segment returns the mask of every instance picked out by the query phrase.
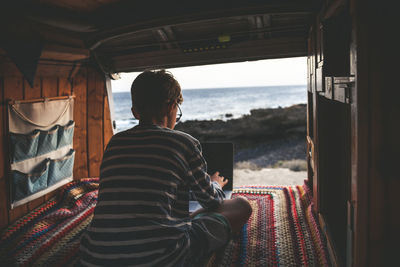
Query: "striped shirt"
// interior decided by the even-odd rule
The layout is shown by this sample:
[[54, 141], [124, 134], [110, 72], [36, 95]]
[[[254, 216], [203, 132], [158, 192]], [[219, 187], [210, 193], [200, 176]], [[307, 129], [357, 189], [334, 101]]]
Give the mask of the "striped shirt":
[[218, 184], [210, 181], [210, 177], [207, 173], [207, 164], [202, 156], [200, 142], [186, 133], [153, 125], [139, 125], [131, 129], [114, 135], [105, 150], [100, 170], [100, 183], [98, 200], [91, 223], [82, 237], [80, 248], [82, 265], [90, 266], [180, 266], [189, 250], [190, 243], [188, 231], [191, 226], [191, 221], [189, 217], [189, 191], [192, 191], [202, 206], [211, 208], [218, 205], [223, 198], [223, 192]]

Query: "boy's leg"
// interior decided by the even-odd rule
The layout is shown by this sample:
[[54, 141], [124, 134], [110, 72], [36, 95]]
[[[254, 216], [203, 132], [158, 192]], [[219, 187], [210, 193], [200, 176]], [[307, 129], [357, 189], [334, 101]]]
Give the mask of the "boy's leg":
[[192, 218], [201, 213], [214, 212], [219, 213], [225, 217], [229, 222], [231, 227], [232, 233], [237, 233], [241, 230], [242, 226], [246, 223], [252, 212], [252, 209], [247, 199], [243, 197], [238, 197], [233, 199], [224, 200], [218, 208], [212, 210], [206, 209], [200, 209], [191, 214]]
[[210, 210], [211, 209], [200, 209], [191, 214], [192, 220], [192, 226], [189, 232], [191, 243], [190, 254], [185, 265], [188, 266], [200, 266], [200, 262], [208, 259], [211, 253], [221, 248], [226, 245], [230, 238], [232, 233], [236, 234], [241, 230], [242, 226], [246, 223], [252, 212], [252, 208], [246, 198], [240, 197], [234, 199], [224, 200], [218, 208]]

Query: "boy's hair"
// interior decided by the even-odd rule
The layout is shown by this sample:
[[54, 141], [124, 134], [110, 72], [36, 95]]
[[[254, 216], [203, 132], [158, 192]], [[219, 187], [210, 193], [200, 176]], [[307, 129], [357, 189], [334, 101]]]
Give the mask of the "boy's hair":
[[170, 72], [160, 69], [162, 70], [154, 71], [147, 70], [140, 74], [133, 82], [131, 88], [132, 107], [140, 116], [142, 120], [149, 120], [153, 118], [159, 119], [165, 115], [165, 108], [172, 103], [182, 104], [183, 100], [181, 89], [179, 84]]

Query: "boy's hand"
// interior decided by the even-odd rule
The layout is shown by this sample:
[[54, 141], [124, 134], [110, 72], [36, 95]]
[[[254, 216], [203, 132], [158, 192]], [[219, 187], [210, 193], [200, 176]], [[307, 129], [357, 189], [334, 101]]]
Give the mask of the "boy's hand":
[[222, 189], [228, 182], [228, 179], [226, 179], [222, 176], [220, 176], [218, 171], [216, 172], [211, 176], [210, 175], [211, 181], [216, 182], [221, 186]]

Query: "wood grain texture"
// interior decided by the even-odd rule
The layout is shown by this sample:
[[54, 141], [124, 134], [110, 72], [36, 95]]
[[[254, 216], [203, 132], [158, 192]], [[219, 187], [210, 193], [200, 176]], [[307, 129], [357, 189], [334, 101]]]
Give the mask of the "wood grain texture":
[[66, 78], [65, 77], [61, 77], [60, 79], [59, 77], [58, 88], [58, 96], [66, 96], [71, 95], [72, 90], [72, 86], [70, 81]]
[[[73, 63], [70, 64], [56, 65], [56, 63], [52, 63], [40, 61], [41, 63], [38, 67], [36, 73], [36, 78], [43, 77], [63, 77], [67, 78], [73, 68]], [[21, 73], [14, 63], [8, 59], [6, 59], [0, 62], [0, 75], [7, 77], [15, 76], [18, 77], [22, 77]]]
[[105, 150], [108, 143], [110, 139], [113, 135], [113, 131], [112, 126], [111, 117], [108, 99], [108, 95], [106, 94], [104, 95], [103, 120], [103, 143], [104, 149], [102, 150]]
[[36, 78], [34, 81], [34, 85], [32, 88], [26, 80], [24, 80], [24, 100], [35, 99], [41, 98], [41, 81], [40, 77], [36, 77]]
[[58, 96], [58, 78], [56, 77], [43, 77], [42, 80], [42, 97], [53, 97]]
[[74, 179], [78, 179], [88, 177], [87, 148], [87, 67], [82, 67], [73, 80], [72, 93], [76, 96], [74, 104], [74, 119], [75, 123], [74, 138], [75, 159], [74, 164]]
[[369, 20], [364, 10], [366, 8], [362, 2], [353, 0], [351, 5], [352, 27], [352, 35], [350, 49], [350, 74], [354, 75], [356, 79], [355, 90], [352, 91], [351, 116], [351, 135], [352, 151], [351, 156], [352, 174], [351, 189], [352, 201], [354, 204], [354, 232], [352, 253], [353, 261], [353, 266], [368, 266], [368, 260], [366, 256], [368, 253], [368, 202], [369, 204], [368, 188], [370, 176], [369, 169], [369, 149], [370, 123], [368, 117], [369, 102], [368, 87], [370, 73], [368, 65], [368, 40], [367, 40], [365, 23]]
[[89, 177], [99, 177], [99, 170], [103, 152], [103, 102], [104, 98], [105, 86], [104, 79], [100, 79], [100, 75], [94, 70], [90, 70], [88, 73], [88, 97], [87, 101], [88, 109], [88, 138], [88, 149]]

